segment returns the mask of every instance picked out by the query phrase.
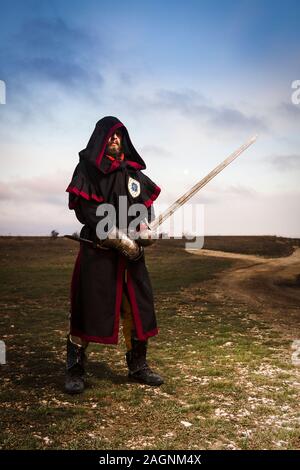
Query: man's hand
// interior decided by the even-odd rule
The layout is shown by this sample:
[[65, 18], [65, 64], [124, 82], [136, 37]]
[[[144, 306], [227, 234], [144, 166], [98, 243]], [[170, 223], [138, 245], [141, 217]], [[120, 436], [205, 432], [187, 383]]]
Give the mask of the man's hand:
[[140, 224], [140, 229], [139, 236], [136, 240], [136, 243], [140, 246], [147, 246], [151, 245], [156, 241], [155, 232], [150, 229], [149, 228], [147, 224], [143, 223]]
[[106, 247], [115, 249], [130, 260], [135, 261], [141, 258], [143, 254], [143, 248], [137, 244], [134, 240], [130, 239], [126, 234], [116, 227], [114, 226], [107, 236], [107, 238], [100, 244]]

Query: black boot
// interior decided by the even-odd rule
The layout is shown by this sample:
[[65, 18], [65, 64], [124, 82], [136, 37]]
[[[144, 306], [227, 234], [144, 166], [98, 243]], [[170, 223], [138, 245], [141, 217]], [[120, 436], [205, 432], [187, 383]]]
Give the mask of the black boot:
[[145, 384], [154, 386], [158, 386], [164, 383], [162, 377], [151, 370], [146, 361], [147, 346], [147, 342], [138, 340], [134, 337], [132, 340], [132, 349], [126, 353], [126, 359], [129, 371], [128, 377], [132, 380]]
[[65, 387], [65, 391], [70, 394], [76, 394], [84, 392], [84, 364], [86, 360], [85, 352], [85, 348], [77, 345], [71, 342], [69, 335], [67, 341], [67, 353], [66, 368]]

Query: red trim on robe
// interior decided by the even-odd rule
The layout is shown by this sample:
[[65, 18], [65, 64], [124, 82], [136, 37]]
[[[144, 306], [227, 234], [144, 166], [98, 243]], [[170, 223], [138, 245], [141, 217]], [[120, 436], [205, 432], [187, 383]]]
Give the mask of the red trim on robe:
[[138, 170], [142, 169], [143, 167], [142, 165], [134, 161], [128, 160], [127, 161], [128, 165], [129, 165]]
[[76, 196], [81, 196], [87, 200], [93, 199], [97, 201], [98, 202], [103, 202], [104, 200], [104, 198], [93, 193], [91, 196], [85, 192], [81, 190], [80, 190], [76, 187], [71, 187], [69, 186], [66, 190], [66, 192], [72, 193], [78, 195]]
[[70, 334], [79, 337], [84, 340], [97, 343], [110, 344], [118, 344], [119, 329], [120, 319], [120, 312], [122, 299], [123, 287], [123, 278], [125, 267], [125, 258], [120, 255], [119, 260], [117, 276], [117, 287], [116, 294], [115, 311], [113, 335], [108, 337], [92, 336], [87, 335], [83, 333], [79, 330], [71, 326]]
[[124, 153], [123, 153], [118, 157], [120, 158], [116, 158], [112, 156], [107, 154], [106, 157], [112, 161], [116, 161], [115, 160], [119, 161], [123, 161], [124, 159]]
[[80, 247], [75, 263], [74, 267], [71, 281], [70, 298], [71, 310], [71, 314], [74, 309], [75, 297], [79, 281], [80, 269], [81, 251], [81, 247]]
[[147, 207], [151, 206], [155, 200], [156, 200], [159, 195], [161, 191], [161, 189], [157, 186], [155, 186], [154, 191], [148, 200], [144, 201], [144, 205]]
[[132, 312], [135, 324], [136, 331], [138, 339], [142, 341], [146, 341], [149, 337], [157, 335], [159, 331], [158, 328], [156, 328], [152, 330], [145, 333], [143, 331], [142, 325], [140, 317], [139, 310], [135, 294], [134, 288], [129, 271], [127, 271], [127, 285], [130, 303], [131, 304]]
[[[120, 158], [118, 159], [110, 155], [106, 155], [106, 157], [112, 161], [109, 171], [110, 172], [116, 169], [120, 166], [121, 162], [124, 161], [124, 153], [122, 153]], [[134, 161], [128, 160], [126, 158], [126, 163], [130, 166], [137, 170], [143, 169], [143, 166], [140, 164]]]

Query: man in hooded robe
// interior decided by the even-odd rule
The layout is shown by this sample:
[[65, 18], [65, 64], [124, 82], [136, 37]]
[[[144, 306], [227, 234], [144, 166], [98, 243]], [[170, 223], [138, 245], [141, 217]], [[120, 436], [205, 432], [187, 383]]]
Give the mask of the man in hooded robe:
[[[134, 147], [125, 126], [117, 118], [109, 116], [98, 121], [86, 148], [79, 153], [80, 159], [67, 190], [69, 194], [69, 208], [75, 211], [76, 217], [84, 225], [79, 236], [92, 241], [94, 245], [85, 244], [81, 242], [72, 277], [71, 288], [70, 331], [67, 340], [67, 353], [65, 389], [69, 393], [81, 393], [84, 389], [84, 377], [85, 351], [89, 342], [108, 344], [118, 344], [120, 316], [123, 320], [123, 332], [127, 349], [126, 358], [129, 371], [129, 378], [140, 383], [157, 386], [163, 384], [163, 379], [148, 366], [146, 359], [148, 338], [158, 334], [151, 283], [145, 263], [144, 252], [137, 242], [125, 237], [125, 250], [113, 241], [103, 240], [96, 225], [104, 218], [95, 213], [102, 204], [111, 204], [116, 211], [115, 226], [111, 232], [126, 229], [134, 217], [126, 214], [125, 227], [120, 226], [119, 214], [121, 195], [129, 208], [135, 204], [141, 204], [146, 210], [148, 222], [153, 219], [153, 202], [159, 195], [161, 189], [142, 172], [146, 167], [145, 163]], [[128, 255], [127, 250], [128, 245], [135, 253]], [[101, 248], [96, 249], [100, 241]]]

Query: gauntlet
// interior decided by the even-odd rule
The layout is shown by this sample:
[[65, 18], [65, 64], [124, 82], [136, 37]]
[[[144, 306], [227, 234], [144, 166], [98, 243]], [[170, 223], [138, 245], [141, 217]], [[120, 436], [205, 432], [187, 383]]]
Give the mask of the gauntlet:
[[115, 225], [108, 234], [107, 238], [101, 243], [101, 247], [102, 246], [115, 249], [130, 260], [135, 261], [139, 259], [143, 256], [143, 248], [137, 244], [134, 240], [130, 239], [127, 235], [118, 228]]

